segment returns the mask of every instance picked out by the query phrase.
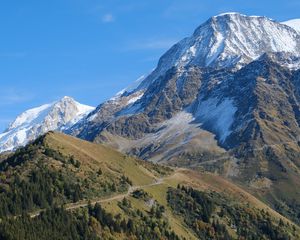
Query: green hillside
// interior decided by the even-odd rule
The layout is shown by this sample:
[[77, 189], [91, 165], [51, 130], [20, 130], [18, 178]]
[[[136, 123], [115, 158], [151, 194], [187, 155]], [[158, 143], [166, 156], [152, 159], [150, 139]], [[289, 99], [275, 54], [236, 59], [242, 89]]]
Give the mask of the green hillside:
[[278, 239], [299, 239], [299, 230], [297, 226], [239, 187], [217, 175], [184, 169], [173, 169], [139, 160], [124, 155], [106, 146], [91, 143], [58, 133], [50, 132], [20, 150], [0, 163], [0, 239], [144, 239]]

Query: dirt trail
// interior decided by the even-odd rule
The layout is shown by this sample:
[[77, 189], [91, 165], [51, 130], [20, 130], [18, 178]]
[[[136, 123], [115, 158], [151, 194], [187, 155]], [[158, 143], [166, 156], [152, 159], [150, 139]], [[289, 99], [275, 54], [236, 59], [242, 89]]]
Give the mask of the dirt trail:
[[[116, 200], [120, 200], [126, 197], [131, 196], [129, 195], [135, 191], [135, 190], [148, 187], [159, 185], [163, 183], [165, 179], [172, 177], [175, 173], [173, 173], [173, 175], [165, 177], [166, 178], [159, 178], [155, 180], [156, 181], [150, 184], [137, 186], [130, 186], [127, 192], [127, 193], [120, 194], [107, 198], [101, 198], [90, 200], [85, 200], [74, 203], [72, 203], [65, 205], [65, 209], [68, 210], [72, 210], [88, 206], [89, 204], [94, 205], [97, 203], [103, 203], [112, 201]], [[38, 216], [43, 212], [46, 210], [44, 209], [43, 209], [30, 213], [29, 214], [31, 218], [34, 218]]]

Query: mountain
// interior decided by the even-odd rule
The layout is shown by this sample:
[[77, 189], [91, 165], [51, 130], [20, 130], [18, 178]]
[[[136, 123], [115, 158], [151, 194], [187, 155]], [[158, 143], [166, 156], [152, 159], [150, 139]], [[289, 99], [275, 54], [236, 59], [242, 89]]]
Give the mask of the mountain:
[[183, 169], [174, 169], [129, 157], [103, 145], [88, 142], [55, 132], [49, 132], [26, 146], [18, 149], [15, 153], [0, 163], [0, 202], [0, 239], [108, 239], [166, 239], [171, 240], [192, 239], [299, 239], [300, 233], [299, 227], [236, 185], [214, 174]]
[[[252, 62], [271, 61], [292, 72], [298, 68], [300, 63], [300, 35], [292, 28], [265, 17], [247, 16], [236, 13], [226, 13], [211, 18], [197, 28], [192, 36], [184, 39], [172, 47], [160, 58], [157, 68], [140, 82], [137, 87], [127, 89], [106, 102], [99, 105], [95, 110], [72, 127], [67, 132], [85, 139], [98, 142], [107, 141], [125, 151], [132, 151], [144, 158], [151, 159], [154, 154], [154, 160], [159, 160], [182, 152], [182, 145], [187, 144], [192, 141], [196, 142], [203, 151], [213, 152], [218, 155], [223, 155], [226, 149], [234, 147], [233, 126], [237, 129], [242, 126], [236, 122], [243, 119], [237, 119], [239, 110], [237, 100], [245, 82], [240, 78], [244, 70], [255, 71], [251, 66], [256, 67]], [[250, 109], [252, 102], [248, 101], [248, 105], [244, 107], [244, 115], [246, 108]], [[161, 156], [153, 151], [166, 153]], [[232, 87], [236, 87], [236, 92], [232, 92]], [[183, 131], [175, 131], [183, 127]], [[217, 135], [215, 141], [213, 135]], [[164, 146], [168, 146], [168, 152]]]
[[192, 36], [184, 39], [172, 47], [161, 57], [155, 70], [143, 79], [137, 87], [126, 89], [116, 96], [100, 105], [86, 117], [70, 128], [66, 132], [81, 138], [98, 143], [106, 143], [126, 153], [135, 155], [147, 160], [174, 165], [207, 170], [221, 174], [242, 185], [271, 206], [295, 221], [300, 222], [300, 192], [292, 187], [299, 189], [300, 175], [299, 163], [300, 149], [298, 144], [300, 129], [300, 98], [299, 91], [300, 35], [294, 28], [265, 17], [247, 16], [236, 13], [226, 13], [211, 18], [196, 29]]
[[28, 143], [29, 141], [34, 140], [39, 136], [51, 130], [56, 130], [61, 131], [71, 126], [87, 115], [90, 112], [95, 109], [92, 107], [78, 103], [73, 99], [69, 97], [64, 97], [58, 101], [28, 110], [18, 116], [9, 126], [7, 130], [0, 135], [0, 152], [9, 151], [13, 150]]

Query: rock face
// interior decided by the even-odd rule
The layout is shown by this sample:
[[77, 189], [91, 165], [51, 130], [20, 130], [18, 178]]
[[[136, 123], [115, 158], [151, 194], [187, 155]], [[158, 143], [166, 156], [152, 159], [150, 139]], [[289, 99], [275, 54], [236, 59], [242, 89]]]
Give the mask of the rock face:
[[128, 89], [101, 105], [67, 131], [69, 133], [94, 142], [105, 142], [127, 153], [135, 154], [142, 158], [157, 162], [167, 162], [174, 165], [193, 167], [200, 167], [223, 174], [247, 186], [252, 191], [259, 195], [283, 213], [290, 214], [292, 209], [300, 209], [299, 191], [289, 186], [300, 189], [300, 150], [298, 143], [300, 132], [300, 69], [300, 35], [296, 30], [285, 23], [280, 23], [265, 17], [247, 16], [236, 13], [228, 13], [213, 17], [197, 28], [192, 36], [184, 39], [175, 45], [161, 57], [155, 70], [141, 81], [137, 87]]
[[0, 134], [0, 152], [9, 151], [13, 150], [18, 147], [26, 145], [30, 141], [35, 139], [39, 136], [51, 130], [63, 131], [71, 126], [87, 115], [90, 112], [95, 109], [92, 107], [78, 103], [73, 99], [69, 97], [65, 97], [60, 100], [56, 102], [48, 104], [43, 105], [39, 107], [28, 110], [21, 114], [12, 122], [8, 128], [4, 133]]

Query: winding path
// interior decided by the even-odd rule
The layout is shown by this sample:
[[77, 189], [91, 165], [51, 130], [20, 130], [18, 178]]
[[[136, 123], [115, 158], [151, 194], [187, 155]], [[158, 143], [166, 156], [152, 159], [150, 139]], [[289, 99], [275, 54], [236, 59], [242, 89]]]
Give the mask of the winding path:
[[[170, 176], [168, 176], [164, 178], [159, 178], [155, 180], [155, 182], [146, 185], [134, 186], [130, 186], [127, 192], [128, 193], [120, 194], [107, 198], [100, 198], [92, 200], [82, 200], [78, 202], [64, 205], [66, 210], [72, 210], [77, 209], [83, 207], [87, 207], [89, 204], [94, 205], [97, 203], [103, 203], [112, 201], [116, 200], [120, 200], [126, 197], [131, 196], [129, 195], [135, 191], [135, 190], [148, 187], [159, 185], [163, 183], [165, 179], [170, 177], [174, 175], [175, 173]], [[42, 209], [28, 214], [32, 218], [34, 218], [38, 216], [43, 212], [46, 210], [44, 209]]]

